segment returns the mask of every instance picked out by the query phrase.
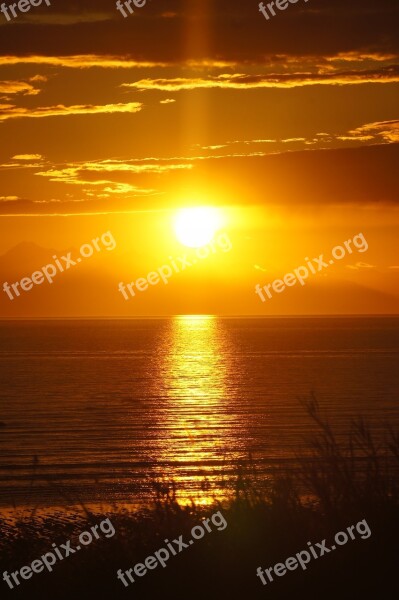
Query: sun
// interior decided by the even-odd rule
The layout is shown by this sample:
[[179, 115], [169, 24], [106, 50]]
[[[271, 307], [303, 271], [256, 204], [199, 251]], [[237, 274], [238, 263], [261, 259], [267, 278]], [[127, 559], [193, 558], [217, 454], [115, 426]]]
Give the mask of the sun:
[[176, 235], [179, 242], [184, 245], [193, 248], [199, 248], [211, 242], [221, 225], [221, 218], [217, 209], [210, 207], [194, 207], [183, 209], [179, 211], [176, 217], [174, 226]]

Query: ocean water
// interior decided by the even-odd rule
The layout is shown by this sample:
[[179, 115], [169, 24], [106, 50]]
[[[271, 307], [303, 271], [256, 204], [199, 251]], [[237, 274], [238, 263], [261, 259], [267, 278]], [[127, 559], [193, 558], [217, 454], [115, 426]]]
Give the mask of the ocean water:
[[361, 414], [370, 422], [377, 437], [383, 437], [387, 424], [399, 426], [399, 318], [221, 318], [209, 316], [190, 316], [165, 319], [0, 321], [0, 506], [52, 507], [79, 501], [95, 505], [99, 503], [136, 504], [148, 501], [154, 491], [154, 482], [175, 482], [181, 498], [207, 503], [214, 494], [222, 496], [240, 461], [251, 459], [261, 477], [266, 477], [274, 467], [295, 465], [295, 454], [307, 454], [307, 439], [315, 428], [299, 400], [314, 391], [322, 409], [342, 437], [346, 435], [351, 419]]

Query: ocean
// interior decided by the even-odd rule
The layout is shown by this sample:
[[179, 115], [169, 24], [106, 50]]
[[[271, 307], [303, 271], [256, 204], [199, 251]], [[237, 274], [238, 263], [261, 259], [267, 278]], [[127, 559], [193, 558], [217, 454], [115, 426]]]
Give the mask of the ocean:
[[239, 464], [249, 462], [265, 480], [275, 468], [295, 468], [296, 456], [306, 455], [314, 426], [301, 401], [313, 392], [340, 438], [346, 436], [352, 419], [364, 415], [379, 440], [385, 435], [388, 425], [399, 426], [399, 317], [227, 318], [208, 316], [184, 316], [174, 318], [101, 320], [0, 320], [0, 504], [3, 509], [12, 507], [35, 508], [57, 507], [82, 502], [89, 505], [141, 505], [153, 498], [154, 488], [162, 489], [173, 481], [181, 500], [209, 503], [214, 496], [222, 497], [233, 483]]

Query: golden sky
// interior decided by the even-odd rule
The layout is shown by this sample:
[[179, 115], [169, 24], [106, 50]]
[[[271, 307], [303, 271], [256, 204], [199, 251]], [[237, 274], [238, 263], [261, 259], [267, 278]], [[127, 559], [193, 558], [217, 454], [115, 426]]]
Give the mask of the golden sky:
[[[207, 313], [276, 315], [280, 314], [397, 313], [399, 290], [398, 227], [399, 69], [398, 0], [312, 0], [291, 5], [268, 22], [258, 11], [258, 3], [239, 0], [151, 0], [124, 20], [111, 0], [55, 0], [9, 22], [0, 14], [0, 281], [17, 282], [57, 257], [111, 230], [117, 244], [114, 251], [100, 253], [75, 269], [62, 274], [50, 285], [40, 285], [11, 302], [3, 291], [0, 295], [0, 316], [121, 316]], [[172, 223], [179, 208], [198, 205], [219, 207], [233, 248], [223, 252], [126, 302], [118, 290], [118, 283], [137, 280], [187, 250], [176, 239]], [[300, 287], [292, 288], [263, 304], [253, 291], [257, 283], [264, 285], [302, 265], [306, 256], [316, 257], [362, 232], [370, 246], [365, 253], [354, 253]]]

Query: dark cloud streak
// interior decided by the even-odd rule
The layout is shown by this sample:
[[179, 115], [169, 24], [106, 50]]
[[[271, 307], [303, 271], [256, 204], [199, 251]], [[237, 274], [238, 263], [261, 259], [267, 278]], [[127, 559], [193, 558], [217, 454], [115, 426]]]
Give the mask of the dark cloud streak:
[[[113, 0], [84, 0], [80, 1], [58, 0], [56, 5], [38, 12], [34, 22], [24, 21], [22, 15], [12, 23], [3, 23], [0, 29], [0, 54], [45, 54], [54, 56], [85, 53], [124, 55], [137, 59], [175, 62], [187, 59], [213, 58], [242, 61], [261, 61], [270, 53], [316, 55], [359, 50], [376, 50], [394, 52], [399, 50], [399, 3], [395, 0], [354, 0], [311, 0], [306, 4], [300, 1], [268, 23], [257, 10], [257, 3], [240, 0], [221, 0], [211, 3], [204, 0], [168, 0], [164, 2], [151, 1], [131, 17], [124, 19], [116, 12]], [[206, 33], [207, 42], [198, 46], [188, 44], [187, 30]], [[70, 18], [74, 14], [81, 15], [82, 22]]]

